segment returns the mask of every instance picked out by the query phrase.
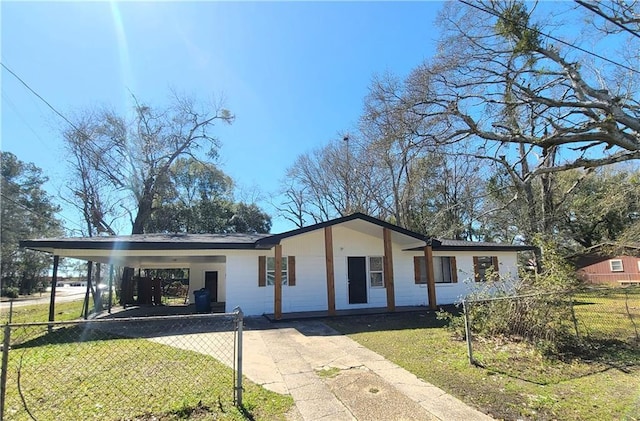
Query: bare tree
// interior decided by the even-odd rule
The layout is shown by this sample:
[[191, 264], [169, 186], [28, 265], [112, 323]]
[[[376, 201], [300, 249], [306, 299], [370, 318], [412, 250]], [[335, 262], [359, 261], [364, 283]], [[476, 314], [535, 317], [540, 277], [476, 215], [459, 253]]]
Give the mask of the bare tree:
[[[640, 109], [637, 94], [638, 73], [631, 68], [591, 56], [552, 35], [553, 26], [536, 23], [534, 12], [526, 8], [531, 3], [484, 1], [448, 3], [439, 16], [443, 31], [438, 55], [415, 69], [408, 79], [407, 97], [415, 114], [431, 124], [419, 126], [420, 141], [426, 148], [445, 147], [448, 153], [485, 160], [499, 183], [493, 183], [494, 195], [485, 212], [518, 209], [520, 235], [530, 242], [537, 233], [552, 233], [558, 217], [554, 195], [555, 173], [576, 168], [592, 168], [640, 158]], [[542, 17], [545, 23], [554, 23], [551, 17]], [[638, 43], [623, 44], [632, 50]]]
[[[509, 148], [523, 146], [532, 166], [529, 177], [574, 168], [590, 168], [640, 158], [640, 106], [637, 95], [637, 73], [605, 62], [599, 63], [592, 57], [581, 56], [573, 49], [544, 36], [543, 25], [535, 23], [532, 14], [522, 2], [479, 2], [469, 6], [458, 3], [448, 5], [441, 16], [445, 35], [440, 43], [441, 53], [430, 65], [423, 68], [430, 83], [429, 97], [425, 99], [431, 111], [446, 116], [449, 129], [446, 138], [430, 139], [437, 142], [456, 143], [468, 150], [470, 142], [476, 145], [482, 142], [491, 160], [509, 154]], [[530, 113], [528, 126], [522, 127], [504, 118], [509, 113], [521, 116]], [[552, 163], [547, 158], [552, 149], [557, 157]]]
[[[67, 130], [64, 135], [71, 153], [77, 159], [71, 164], [77, 175], [87, 179], [80, 182], [85, 184], [76, 191], [88, 201], [86, 213], [90, 214], [100, 212], [98, 205], [92, 202], [101, 197], [96, 190], [111, 189], [120, 193], [117, 199], [129, 214], [133, 234], [143, 233], [145, 224], [153, 213], [158, 199], [169, 190], [169, 168], [180, 157], [195, 156], [199, 149], [206, 146], [208, 155], [214, 158], [217, 153], [218, 140], [210, 134], [210, 129], [218, 122], [232, 123], [234, 117], [218, 103], [209, 109], [199, 107], [195, 100], [174, 94], [168, 107], [161, 109], [155, 109], [140, 102], [134, 96], [134, 112], [131, 118], [124, 117], [106, 109], [94, 113], [77, 127]], [[105, 229], [109, 231], [101, 215], [89, 217], [98, 230]]]
[[[207, 155], [213, 159], [217, 154], [218, 140], [210, 134], [210, 129], [218, 122], [232, 123], [234, 117], [217, 102], [209, 108], [200, 107], [193, 98], [178, 95], [174, 91], [168, 106], [164, 108], [154, 108], [142, 103], [133, 95], [133, 115], [129, 117], [122, 116], [108, 109], [87, 113], [78, 123], [63, 133], [72, 158], [71, 164], [73, 177], [78, 179], [70, 183], [72, 193], [79, 203], [89, 234], [114, 233], [113, 226], [105, 219], [117, 206], [128, 214], [132, 234], [144, 233], [145, 227], [162, 200], [163, 196], [171, 193], [170, 168], [181, 157], [196, 157], [200, 147], [207, 147]], [[125, 304], [132, 301], [132, 289], [127, 287], [134, 270], [130, 268], [123, 270], [121, 303]]]
[[381, 216], [381, 210], [376, 201], [372, 199], [370, 185], [373, 168], [359, 139], [352, 135], [342, 135], [340, 140], [336, 139], [323, 147], [299, 156], [287, 171], [286, 178], [280, 193], [284, 195], [285, 200], [277, 206], [282, 216], [298, 225], [310, 222], [316, 223], [356, 212], [361, 212], [376, 216]]

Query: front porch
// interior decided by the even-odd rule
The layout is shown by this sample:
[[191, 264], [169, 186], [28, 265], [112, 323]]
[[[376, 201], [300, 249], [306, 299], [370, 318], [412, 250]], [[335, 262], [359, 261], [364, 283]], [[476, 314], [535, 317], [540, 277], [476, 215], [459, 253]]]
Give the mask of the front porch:
[[397, 306], [394, 311], [389, 311], [388, 307], [369, 308], [349, 309], [337, 310], [331, 315], [328, 310], [326, 311], [318, 311], [300, 312], [282, 313], [280, 317], [276, 318], [274, 314], [264, 314], [265, 318], [272, 322], [283, 321], [288, 321], [306, 319], [323, 318], [339, 316], [355, 316], [370, 315], [389, 314], [428, 311], [433, 311], [427, 306]]

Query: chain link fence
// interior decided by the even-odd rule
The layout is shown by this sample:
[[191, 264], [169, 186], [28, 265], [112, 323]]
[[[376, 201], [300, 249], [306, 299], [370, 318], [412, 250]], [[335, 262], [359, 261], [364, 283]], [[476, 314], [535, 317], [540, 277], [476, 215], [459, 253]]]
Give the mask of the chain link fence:
[[[640, 364], [640, 287], [606, 289], [589, 289], [569, 292], [525, 295], [463, 301], [464, 327], [470, 363], [495, 371], [543, 384], [583, 375], [608, 367], [636, 366]], [[574, 364], [571, 370], [566, 370], [567, 365], [554, 364], [554, 361], [578, 361], [585, 364]], [[574, 367], [583, 367], [576, 372]]]
[[168, 414], [178, 418], [187, 417], [195, 408], [214, 407], [224, 410], [231, 405], [242, 406], [242, 313], [239, 309], [233, 313], [185, 315], [178, 316], [99, 319], [87, 321], [15, 324], [5, 324], [2, 350], [0, 419], [5, 420], [146, 420], [159, 419]]

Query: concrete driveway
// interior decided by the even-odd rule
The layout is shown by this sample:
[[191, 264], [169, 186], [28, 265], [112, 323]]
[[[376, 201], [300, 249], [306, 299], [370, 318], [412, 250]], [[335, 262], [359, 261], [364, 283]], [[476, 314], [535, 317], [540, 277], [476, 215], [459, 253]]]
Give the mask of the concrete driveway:
[[272, 323], [262, 318], [247, 318], [245, 324], [243, 363], [243, 374], [256, 383], [275, 392], [292, 395], [297, 408], [288, 415], [293, 420], [490, 420], [488, 416], [472, 408], [438, 388], [419, 379], [410, 373], [317, 320]]

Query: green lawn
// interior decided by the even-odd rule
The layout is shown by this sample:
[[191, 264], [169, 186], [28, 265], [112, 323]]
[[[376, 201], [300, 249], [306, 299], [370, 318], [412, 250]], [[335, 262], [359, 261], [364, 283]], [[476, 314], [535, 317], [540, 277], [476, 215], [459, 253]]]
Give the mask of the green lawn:
[[640, 342], [640, 288], [631, 287], [623, 289], [619, 288], [601, 291], [579, 293], [574, 298], [574, 306], [576, 317], [578, 321], [578, 329], [581, 335], [603, 338], [614, 338], [626, 341], [635, 341]]
[[[12, 310], [12, 323], [20, 323], [43, 322], [48, 321], [49, 313], [49, 304], [35, 304], [37, 305], [14, 306]], [[82, 317], [83, 298], [75, 301], [59, 303], [55, 304], [55, 321], [65, 321], [74, 320]], [[3, 310], [0, 316], [0, 324], [5, 325], [9, 320], [9, 310]], [[90, 312], [92, 309], [92, 300], [90, 300]]]
[[[244, 378], [243, 409], [233, 405], [233, 371], [214, 358], [197, 352], [180, 349], [143, 339], [125, 338], [90, 327], [83, 328], [79, 325], [64, 325], [47, 334], [46, 326], [20, 326], [12, 331], [12, 346], [9, 356], [5, 419], [16, 420], [31, 420], [31, 415], [38, 420], [80, 419], [111, 420], [172, 420], [184, 419], [203, 420], [282, 420], [293, 405], [293, 398], [268, 391]], [[14, 321], [32, 322], [46, 320], [49, 313], [38, 306], [22, 307], [14, 315]], [[56, 319], [78, 318], [82, 302], [59, 304]]]
[[[511, 368], [509, 374], [469, 365], [466, 352], [466, 342], [454, 338], [441, 321], [433, 313], [421, 312], [386, 315], [349, 317], [325, 320], [329, 325], [370, 349], [382, 355], [428, 382], [441, 388], [482, 411], [500, 419], [571, 420], [640, 419], [640, 350], [635, 353], [635, 364], [623, 365], [593, 363], [576, 359], [564, 362], [547, 360], [533, 349], [522, 344], [511, 344], [515, 348], [497, 350], [509, 356]], [[530, 381], [532, 377], [542, 381]]]

